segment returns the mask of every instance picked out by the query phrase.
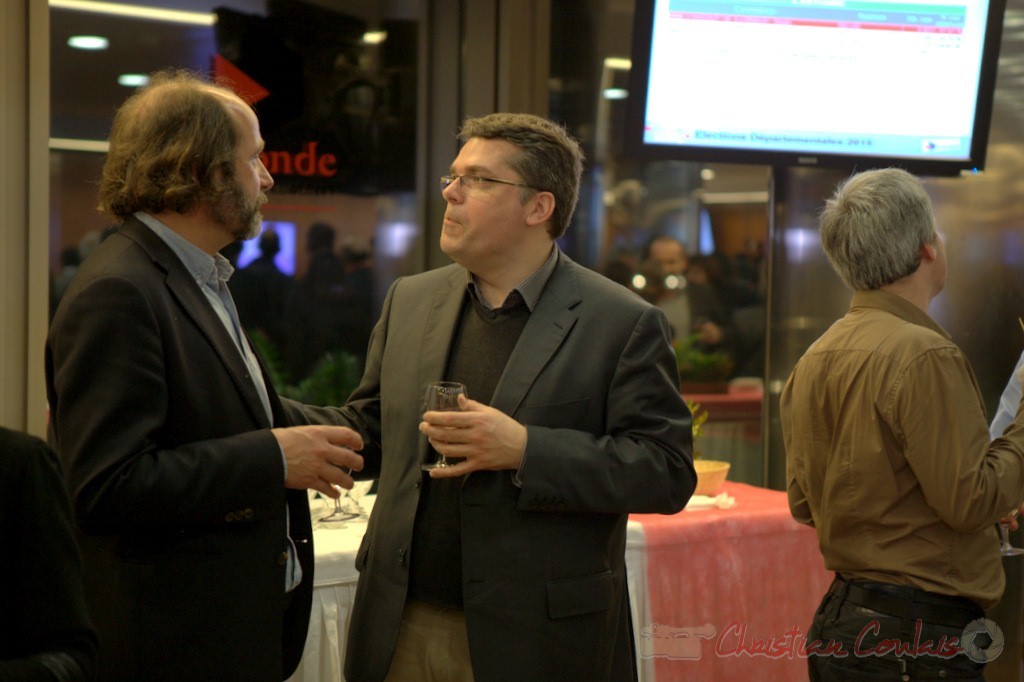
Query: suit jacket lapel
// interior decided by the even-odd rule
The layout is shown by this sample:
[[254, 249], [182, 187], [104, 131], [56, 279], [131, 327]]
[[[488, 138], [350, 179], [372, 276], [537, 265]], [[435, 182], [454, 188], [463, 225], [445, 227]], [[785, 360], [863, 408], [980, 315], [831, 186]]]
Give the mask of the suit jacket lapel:
[[[238, 348], [204, 294], [175, 253], [151, 230], [135, 218], [128, 218], [119, 230], [142, 247], [158, 267], [165, 272], [165, 282], [168, 289], [206, 338], [227, 369], [249, 409], [260, 424], [266, 427], [271, 426], [252, 379]], [[270, 381], [264, 376], [269, 392], [274, 391]]]
[[562, 254], [557, 265], [528, 321], [497, 385], [492, 401], [492, 406], [509, 415], [514, 415], [531, 386], [559, 348], [579, 316], [572, 310], [581, 299], [575, 271], [576, 265]]
[[[417, 399], [422, 401], [423, 391], [427, 384], [445, 379], [444, 375], [466, 293], [467, 275], [463, 268], [452, 266], [450, 274], [435, 291], [426, 314], [422, 347], [418, 349], [419, 361], [416, 377]], [[427, 445], [425, 438], [419, 438], [420, 456], [425, 456]]]

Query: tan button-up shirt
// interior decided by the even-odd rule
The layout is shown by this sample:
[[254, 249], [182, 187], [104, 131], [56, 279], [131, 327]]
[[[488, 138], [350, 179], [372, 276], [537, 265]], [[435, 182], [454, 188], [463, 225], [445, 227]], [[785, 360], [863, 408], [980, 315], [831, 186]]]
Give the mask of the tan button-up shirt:
[[1024, 500], [1024, 415], [1020, 411], [1003, 438], [990, 442], [983, 399], [968, 360], [940, 326], [913, 304], [886, 291], [856, 291], [847, 314], [822, 335], [798, 362], [782, 393], [780, 411], [786, 451], [789, 501], [794, 519], [815, 527], [827, 568], [853, 578], [909, 585], [934, 592], [971, 598], [987, 609], [1000, 599], [1005, 585], [995, 523]]

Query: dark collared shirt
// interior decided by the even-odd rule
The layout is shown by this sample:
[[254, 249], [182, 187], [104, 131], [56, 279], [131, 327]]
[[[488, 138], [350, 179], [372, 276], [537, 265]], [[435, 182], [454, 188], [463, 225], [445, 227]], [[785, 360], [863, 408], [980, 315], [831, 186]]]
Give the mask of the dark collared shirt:
[[[542, 267], [513, 288], [504, 301], [500, 309], [509, 309], [521, 303], [525, 303], [529, 311], [533, 311], [537, 304], [541, 295], [557, 264], [560, 251], [557, 244], [553, 244], [550, 255]], [[468, 273], [468, 281], [467, 286], [472, 296], [488, 310], [494, 309], [483, 297], [472, 273]]]

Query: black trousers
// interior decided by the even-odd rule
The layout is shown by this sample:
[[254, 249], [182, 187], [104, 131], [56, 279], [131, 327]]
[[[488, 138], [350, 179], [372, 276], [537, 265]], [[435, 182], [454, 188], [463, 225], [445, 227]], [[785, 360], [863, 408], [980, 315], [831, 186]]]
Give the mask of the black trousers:
[[977, 629], [977, 622], [985, 616], [981, 608], [969, 600], [938, 595], [913, 588], [866, 581], [847, 581], [838, 575], [815, 614], [808, 636], [808, 658], [809, 674], [811, 682], [863, 682], [875, 680], [905, 681], [928, 680], [983, 680], [985, 653], [993, 651], [991, 639], [986, 632], [965, 634], [965, 628]]

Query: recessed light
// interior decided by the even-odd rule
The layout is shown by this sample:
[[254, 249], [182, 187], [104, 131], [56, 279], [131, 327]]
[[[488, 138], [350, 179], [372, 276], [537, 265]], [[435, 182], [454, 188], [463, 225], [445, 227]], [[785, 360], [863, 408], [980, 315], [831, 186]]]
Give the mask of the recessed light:
[[623, 88], [606, 88], [603, 92], [604, 98], [610, 100], [620, 100], [628, 98], [628, 91]]
[[110, 42], [107, 38], [99, 36], [83, 35], [71, 36], [66, 43], [73, 48], [85, 50], [104, 50], [108, 48]]
[[362, 37], [362, 42], [365, 44], [379, 44], [383, 42], [387, 39], [387, 31], [366, 31]]
[[631, 61], [629, 58], [617, 57], [606, 57], [604, 60], [604, 66], [609, 69], [616, 70], [631, 70]]
[[119, 75], [117, 80], [118, 84], [127, 87], [140, 87], [148, 84], [150, 79], [148, 75], [142, 74], [133, 74], [128, 73]]
[[48, 0], [49, 8], [54, 8], [97, 13], [103, 14], [177, 23], [213, 26], [216, 20], [216, 15], [210, 12], [200, 12], [172, 10], [116, 2], [97, 0]]

